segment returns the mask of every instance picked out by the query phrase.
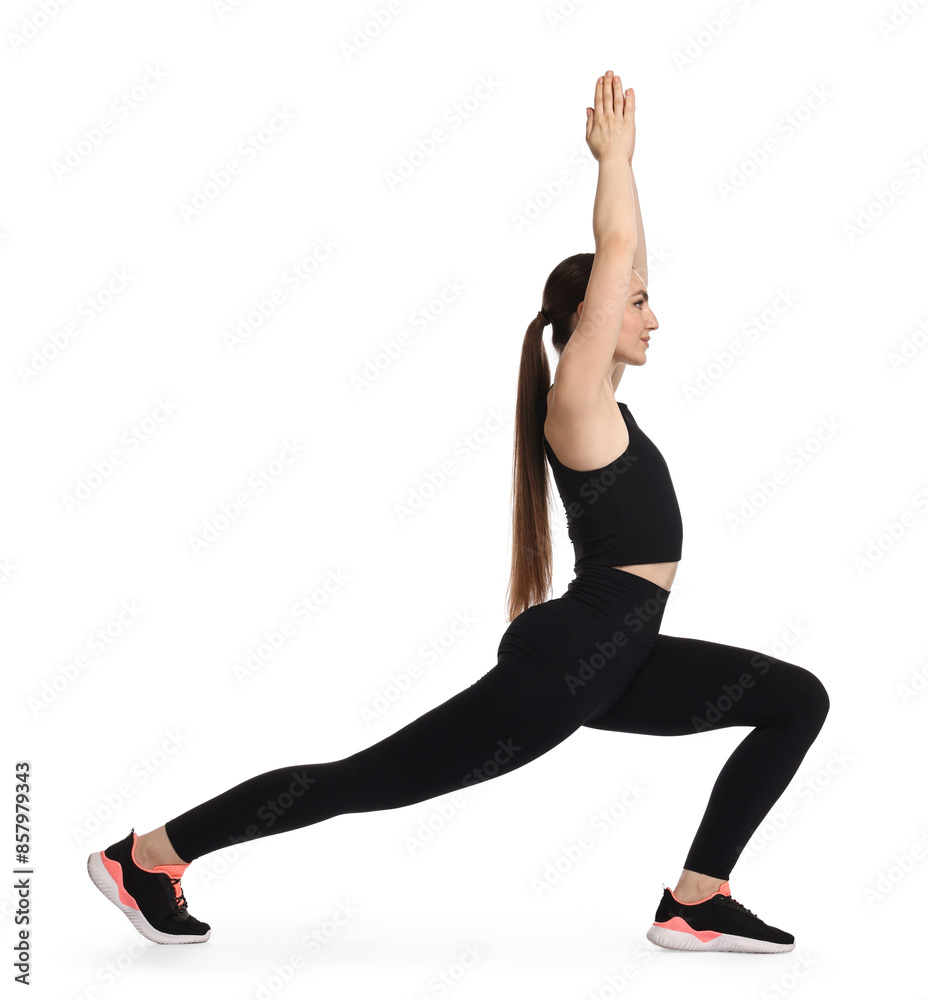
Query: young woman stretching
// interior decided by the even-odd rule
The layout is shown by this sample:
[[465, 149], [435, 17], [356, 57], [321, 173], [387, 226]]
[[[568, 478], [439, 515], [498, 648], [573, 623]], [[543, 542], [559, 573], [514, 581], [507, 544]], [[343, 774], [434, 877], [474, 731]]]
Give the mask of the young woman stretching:
[[[192, 860], [235, 843], [300, 829], [341, 814], [400, 808], [508, 773], [550, 751], [582, 726], [612, 731], [670, 736], [734, 726], [753, 727], [720, 771], [675, 889], [665, 888], [647, 937], [657, 945], [673, 949], [775, 952], [793, 949], [794, 936], [767, 924], [731, 897], [728, 880], [733, 866], [760, 822], [788, 785], [824, 722], [830, 704], [822, 682], [804, 668], [748, 649], [659, 633], [682, 545], [682, 522], [667, 464], [627, 407], [613, 397], [626, 365], [644, 365], [650, 332], [658, 327], [646, 290], [646, 248], [631, 163], [635, 137], [635, 98], [610, 71], [596, 81], [594, 108], [587, 108], [586, 140], [600, 167], [593, 216], [595, 254], [579, 254], [561, 262], [545, 282], [544, 304], [524, 338], [518, 388], [513, 475], [513, 548], [509, 592], [509, 625], [498, 646], [496, 665], [467, 688], [383, 740], [339, 761], [282, 767], [245, 780], [143, 835], [130, 834], [87, 860], [93, 882], [149, 940], [165, 944], [206, 942], [211, 927], [191, 916], [179, 880]], [[546, 456], [559, 492], [575, 553], [574, 578], [559, 598], [545, 600], [552, 580]], [[559, 360], [552, 386], [541, 336], [548, 321]]]

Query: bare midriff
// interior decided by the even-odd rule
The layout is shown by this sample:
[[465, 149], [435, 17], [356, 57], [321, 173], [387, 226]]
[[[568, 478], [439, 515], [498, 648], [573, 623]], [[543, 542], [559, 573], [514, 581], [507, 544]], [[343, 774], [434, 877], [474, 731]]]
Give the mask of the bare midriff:
[[678, 563], [677, 561], [619, 566], [611, 568], [623, 570], [643, 578], [666, 590], [670, 591]]

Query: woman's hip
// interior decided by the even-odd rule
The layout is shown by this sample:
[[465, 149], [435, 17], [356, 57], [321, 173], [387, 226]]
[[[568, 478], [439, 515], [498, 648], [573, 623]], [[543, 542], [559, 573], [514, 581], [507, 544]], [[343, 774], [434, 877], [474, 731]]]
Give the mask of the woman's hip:
[[[561, 596], [533, 606], [515, 618], [501, 638], [497, 653], [500, 663], [508, 662], [541, 672], [561, 686], [568, 695], [583, 687], [596, 677], [615, 675], [625, 684], [648, 656], [658, 635], [668, 592], [644, 579], [609, 567], [591, 567], [578, 573]], [[607, 681], [595, 687], [611, 686]]]

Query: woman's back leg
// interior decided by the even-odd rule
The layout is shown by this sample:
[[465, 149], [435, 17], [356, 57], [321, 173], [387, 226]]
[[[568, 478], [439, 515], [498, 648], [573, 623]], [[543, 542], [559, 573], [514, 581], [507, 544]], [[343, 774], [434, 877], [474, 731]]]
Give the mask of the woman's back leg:
[[166, 832], [176, 853], [187, 862], [231, 844], [292, 830], [342, 814], [396, 808], [448, 793], [512, 771], [537, 758], [570, 736], [592, 715], [619, 697], [650, 651], [634, 642], [615, 650], [614, 656], [580, 683], [581, 665], [608, 641], [615, 626], [601, 622], [581, 603], [565, 596], [531, 607], [511, 623], [499, 644], [497, 664], [474, 683], [379, 742], [339, 761], [283, 767], [252, 777], [166, 822]]

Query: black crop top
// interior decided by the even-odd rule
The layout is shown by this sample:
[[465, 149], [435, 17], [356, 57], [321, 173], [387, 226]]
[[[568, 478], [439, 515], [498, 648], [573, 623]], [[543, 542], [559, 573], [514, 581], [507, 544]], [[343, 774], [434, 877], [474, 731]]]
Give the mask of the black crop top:
[[[625, 403], [617, 401], [628, 429], [629, 445], [620, 456], [608, 465], [596, 470], [580, 471], [567, 468], [557, 458], [545, 436], [544, 446], [566, 514], [569, 535], [575, 550], [574, 570], [585, 565], [615, 566], [676, 561], [682, 556], [682, 519], [667, 464], [658, 449], [639, 427]], [[547, 411], [546, 395], [538, 401], [536, 408], [543, 427]]]

